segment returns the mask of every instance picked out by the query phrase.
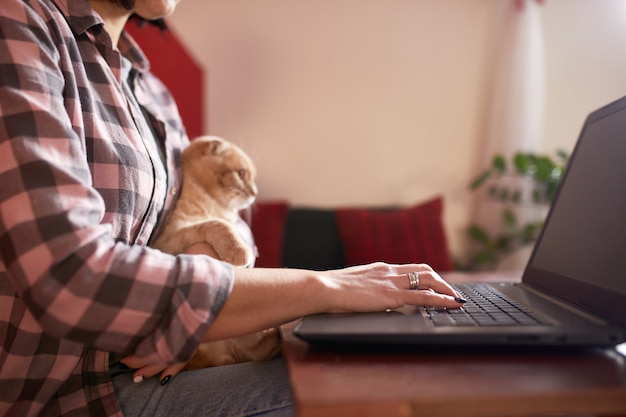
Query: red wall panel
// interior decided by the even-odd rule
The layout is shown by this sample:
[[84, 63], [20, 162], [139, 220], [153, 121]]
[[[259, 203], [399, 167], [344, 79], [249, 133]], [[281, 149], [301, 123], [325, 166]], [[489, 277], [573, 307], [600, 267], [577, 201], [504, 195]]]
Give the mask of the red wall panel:
[[163, 32], [158, 28], [152, 25], [143, 25], [139, 27], [136, 22], [131, 20], [126, 27], [128, 31], [139, 44], [150, 61], [152, 71], [159, 77], [170, 90], [175, 98], [188, 134], [191, 139], [204, 134], [206, 127], [203, 122], [204, 116], [204, 76], [202, 67], [197, 64], [178, 40], [174, 32], [170, 29]]

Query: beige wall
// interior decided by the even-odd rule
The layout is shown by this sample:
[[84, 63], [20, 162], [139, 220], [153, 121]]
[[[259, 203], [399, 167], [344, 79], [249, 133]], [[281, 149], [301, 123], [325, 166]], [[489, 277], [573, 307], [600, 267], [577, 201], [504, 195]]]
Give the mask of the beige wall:
[[[463, 230], [469, 220], [468, 180], [480, 169], [474, 163], [484, 129], [489, 80], [500, 0], [183, 0], [169, 23], [208, 72], [206, 85], [208, 133], [224, 136], [245, 148], [258, 163], [261, 200], [285, 199], [298, 206], [376, 205], [411, 204], [441, 193], [446, 201], [445, 221], [453, 253], [462, 255], [464, 246]], [[626, 2], [621, 0], [546, 0], [543, 15], [547, 70], [547, 101], [544, 149], [550, 153], [558, 147], [571, 149], [585, 116], [595, 108], [626, 94]]]

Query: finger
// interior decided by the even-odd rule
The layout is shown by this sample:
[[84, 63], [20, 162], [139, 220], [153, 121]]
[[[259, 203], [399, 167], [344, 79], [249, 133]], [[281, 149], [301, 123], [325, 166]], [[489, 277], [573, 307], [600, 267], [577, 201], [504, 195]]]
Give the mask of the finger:
[[133, 374], [133, 382], [138, 383], [144, 380], [160, 373], [163, 369], [163, 365], [145, 365], [135, 370]]
[[436, 307], [455, 308], [459, 308], [464, 304], [456, 300], [454, 296], [438, 293], [432, 290], [420, 290], [412, 292], [414, 293], [413, 299], [415, 299], [414, 305], [419, 305]]
[[418, 289], [433, 289], [436, 291], [451, 295], [456, 295], [456, 294], [450, 285], [443, 280], [435, 271], [430, 268], [425, 268], [419, 269], [419, 266], [414, 266], [409, 270], [405, 267], [399, 269], [408, 271], [396, 277], [400, 283], [399, 288], [411, 288], [409, 274], [414, 273], [416, 274], [419, 281]]
[[419, 281], [419, 289], [432, 289], [437, 292], [442, 294], [446, 294], [454, 297], [458, 297], [459, 295], [452, 287], [452, 286], [440, 277], [436, 272], [432, 271], [422, 271], [417, 273]]
[[164, 365], [147, 365], [141, 360], [134, 356], [125, 356], [120, 362], [124, 364], [130, 368], [136, 370], [133, 374], [133, 381], [137, 383], [141, 382], [143, 379], [152, 377], [160, 372], [164, 369]]
[[408, 264], [394, 265], [394, 266], [399, 273], [418, 272], [427, 271], [434, 272], [434, 270], [429, 264], [423, 263], [418, 263], [416, 264]]
[[373, 262], [375, 263], [364, 264], [346, 267], [335, 270], [327, 271], [330, 272], [338, 272], [343, 274], [350, 275], [359, 276], [364, 274], [375, 275], [383, 275], [393, 273], [395, 269], [393, 265], [388, 264], [381, 262]]
[[120, 360], [120, 362], [132, 369], [136, 369], [141, 367], [145, 365], [145, 364], [146, 363], [134, 356], [126, 356]]
[[159, 377], [161, 385], [165, 385], [184, 368], [185, 364], [186, 363], [177, 363], [179, 364], [172, 365], [166, 368], [161, 372]]
[[404, 271], [408, 282], [408, 273], [413, 272], [417, 273], [419, 281], [419, 289], [428, 289], [430, 288], [440, 293], [450, 295], [454, 297], [459, 297], [460, 295], [428, 264], [411, 264], [409, 265], [403, 265], [397, 266], [398, 271]]

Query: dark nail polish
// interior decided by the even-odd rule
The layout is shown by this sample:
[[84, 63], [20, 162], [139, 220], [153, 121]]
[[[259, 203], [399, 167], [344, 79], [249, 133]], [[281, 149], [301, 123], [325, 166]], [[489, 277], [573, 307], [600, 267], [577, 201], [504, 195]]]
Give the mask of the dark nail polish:
[[454, 300], [459, 303], [466, 303], [467, 301], [466, 299], [459, 297], [455, 297]]
[[160, 382], [160, 385], [164, 386], [165, 385], [168, 383], [171, 378], [171, 375], [169, 375], [165, 376]]

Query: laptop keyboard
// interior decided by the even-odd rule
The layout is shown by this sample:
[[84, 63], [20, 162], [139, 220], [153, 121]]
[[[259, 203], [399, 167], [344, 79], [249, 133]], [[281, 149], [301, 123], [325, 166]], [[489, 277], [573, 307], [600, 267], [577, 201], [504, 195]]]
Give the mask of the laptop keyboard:
[[524, 326], [551, 325], [550, 321], [535, 313], [526, 306], [507, 297], [492, 286], [485, 284], [454, 284], [453, 288], [463, 296], [467, 301], [461, 309], [450, 309], [431, 307], [425, 308], [435, 326], [501, 326], [520, 325]]

